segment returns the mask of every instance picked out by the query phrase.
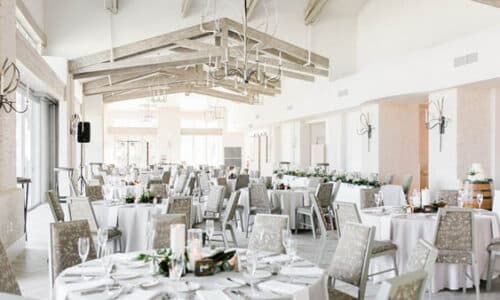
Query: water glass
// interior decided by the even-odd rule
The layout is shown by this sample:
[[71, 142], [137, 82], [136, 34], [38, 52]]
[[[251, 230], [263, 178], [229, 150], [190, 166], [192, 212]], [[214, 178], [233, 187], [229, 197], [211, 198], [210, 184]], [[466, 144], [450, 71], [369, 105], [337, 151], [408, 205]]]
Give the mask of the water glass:
[[291, 231], [287, 229], [283, 229], [282, 232], [282, 243], [284, 248], [286, 249], [289, 242], [292, 238], [292, 236]]
[[208, 236], [209, 244], [211, 240], [215, 230], [215, 227], [214, 220], [206, 220], [205, 227], [206, 232]]
[[171, 260], [170, 273], [170, 278], [176, 281], [180, 280], [181, 277], [183, 273], [184, 267], [183, 253], [174, 253], [172, 256]]
[[105, 278], [109, 281], [106, 285], [106, 292], [109, 296], [110, 293], [109, 288], [110, 275], [112, 271], [113, 267], [113, 261], [112, 256], [113, 252], [111, 248], [112, 247], [106, 247], [106, 245], [103, 249], [102, 254], [103, 255], [101, 259], [102, 260], [102, 264], [104, 268], [105, 274]]
[[481, 207], [482, 209], [482, 205], [484, 198], [484, 197], [482, 193], [478, 193], [476, 196], [477, 201], [480, 209]]
[[101, 257], [103, 248], [107, 243], [108, 239], [108, 231], [106, 228], [100, 227], [99, 227], [97, 231], [98, 247], [99, 247], [98, 252], [98, 256]]
[[90, 241], [88, 237], [80, 237], [78, 240], [78, 248], [79, 256], [81, 260], [82, 264], [86, 262], [89, 253], [90, 243]]

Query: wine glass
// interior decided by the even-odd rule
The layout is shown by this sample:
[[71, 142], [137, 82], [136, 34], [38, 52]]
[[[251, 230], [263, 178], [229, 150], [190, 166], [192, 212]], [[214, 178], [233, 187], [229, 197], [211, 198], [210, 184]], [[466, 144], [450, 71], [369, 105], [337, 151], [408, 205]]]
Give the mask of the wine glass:
[[482, 208], [482, 204], [484, 199], [484, 197], [482, 193], [478, 193], [476, 196], [477, 201], [480, 209]]
[[250, 280], [251, 290], [252, 294], [255, 295], [255, 291], [256, 275], [258, 258], [258, 254], [257, 250], [250, 250], [250, 248], [247, 252], [247, 262], [246, 266], [247, 270], [247, 274]]
[[87, 237], [80, 237], [78, 240], [78, 248], [79, 256], [81, 260], [82, 264], [86, 262], [89, 253], [90, 243], [89, 238]]
[[378, 194], [380, 199], [380, 203], [383, 207], [384, 203], [384, 195], [382, 191], [379, 191]]
[[374, 196], [374, 200], [377, 208], [378, 206], [379, 208], [381, 201], [379, 193], [375, 193]]
[[289, 241], [292, 237], [291, 231], [287, 229], [283, 229], [282, 232], [282, 243], [284, 248], [286, 249]]
[[111, 278], [110, 277], [111, 272], [113, 268], [113, 261], [112, 256], [113, 252], [111, 248], [112, 247], [106, 247], [106, 245], [103, 249], [102, 254], [102, 259], [101, 257], [103, 267], [104, 267], [105, 278], [107, 279], [106, 287], [106, 291], [105, 291], [109, 296], [110, 292], [109, 287], [110, 287], [109, 282]]
[[297, 255], [297, 245], [296, 241], [292, 238], [290, 238], [287, 244], [286, 252], [291, 258], [291, 262], [292, 264], [295, 260]]
[[214, 220], [206, 220], [205, 229], [208, 236], [209, 245], [212, 242], [210, 242], [211, 240], [214, 233], [215, 229], [215, 227]]
[[99, 249], [98, 250], [98, 256], [101, 257], [103, 248], [107, 243], [108, 239], [108, 231], [106, 228], [100, 227], [99, 227], [97, 231], [98, 245]]
[[170, 274], [170, 278], [176, 281], [179, 281], [182, 275], [184, 268], [183, 254], [181, 253], [174, 253], [172, 256], [171, 261]]

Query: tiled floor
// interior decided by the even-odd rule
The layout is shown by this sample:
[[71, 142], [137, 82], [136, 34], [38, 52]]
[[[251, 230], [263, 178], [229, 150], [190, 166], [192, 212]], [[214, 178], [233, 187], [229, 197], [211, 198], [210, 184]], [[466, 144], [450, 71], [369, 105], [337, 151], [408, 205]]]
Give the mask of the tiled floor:
[[[48, 252], [49, 228], [48, 224], [53, 220], [47, 205], [42, 205], [29, 213], [28, 220], [28, 242], [27, 247], [23, 253], [17, 257], [13, 264], [23, 295], [35, 299], [48, 299], [50, 294], [48, 272], [48, 262], [47, 258]], [[297, 234], [298, 246], [298, 254], [303, 257], [315, 262], [319, 261], [321, 267], [326, 268], [328, 264], [336, 246], [336, 240], [328, 241], [321, 259], [318, 252], [320, 245], [319, 240], [313, 240], [312, 235], [308, 232]], [[443, 291], [432, 295], [432, 299], [452, 299], [456, 300], [465, 299], [474, 299], [473, 289], [469, 289], [465, 295], [458, 291]], [[500, 277], [494, 281], [492, 292], [486, 293], [484, 289], [484, 281], [482, 284], [481, 295], [481, 299], [500, 299]], [[369, 282], [367, 288], [367, 295], [366, 299], [374, 299], [380, 285]], [[246, 245], [244, 235], [240, 234], [238, 237], [241, 245]], [[355, 291], [347, 286], [342, 286], [343, 289]]]

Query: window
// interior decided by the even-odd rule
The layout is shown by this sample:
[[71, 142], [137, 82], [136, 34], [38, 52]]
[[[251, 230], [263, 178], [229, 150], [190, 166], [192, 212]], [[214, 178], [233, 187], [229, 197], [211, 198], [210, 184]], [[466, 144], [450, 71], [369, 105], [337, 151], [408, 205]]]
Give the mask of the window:
[[222, 135], [181, 135], [181, 161], [191, 165], [205, 165], [216, 166], [222, 164], [223, 156]]

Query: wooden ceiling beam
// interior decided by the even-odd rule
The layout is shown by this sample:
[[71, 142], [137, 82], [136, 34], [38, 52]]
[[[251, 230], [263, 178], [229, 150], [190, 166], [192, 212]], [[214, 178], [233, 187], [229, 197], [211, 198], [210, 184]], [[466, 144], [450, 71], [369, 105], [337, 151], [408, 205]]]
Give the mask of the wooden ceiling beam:
[[471, 0], [473, 1], [481, 3], [487, 5], [495, 7], [500, 8], [500, 0]]
[[[292, 57], [296, 58], [306, 63], [308, 56], [308, 50], [299, 47], [290, 43], [273, 37], [267, 34], [257, 30], [249, 27], [248, 30], [248, 36], [252, 39], [259, 41], [265, 45], [269, 49], [273, 49], [278, 52], [282, 52], [282, 58], [288, 60]], [[329, 59], [313, 52], [311, 54], [311, 62], [315, 65], [317, 65], [327, 69], [329, 68]], [[222, 19], [222, 21], [227, 27], [230, 30], [238, 32], [242, 32], [242, 24], [227, 18]]]
[[[204, 36], [208, 33], [201, 31], [200, 25], [195, 25], [190, 27], [174, 31], [169, 33], [146, 39], [113, 48], [113, 55], [115, 60], [118, 60], [136, 55], [163, 48], [175, 43], [176, 41], [203, 36]], [[110, 50], [106, 50], [73, 59], [69, 61], [69, 69], [72, 74], [79, 69], [82, 68], [110, 61]], [[203, 24], [204, 28], [208, 30], [214, 29], [214, 20]]]
[[[107, 103], [114, 102], [130, 100], [143, 98], [150, 97], [151, 95], [151, 90], [149, 89], [139, 89], [137, 90], [133, 90], [126, 93], [122, 93], [105, 95], [103, 97], [103, 102]], [[163, 91], [168, 95], [184, 93], [185, 91], [185, 87], [174, 87], [176, 88], [166, 89]]]
[[310, 25], [317, 21], [325, 5], [327, 4], [328, 0], [309, 0], [304, 12], [304, 20], [306, 25]]
[[188, 15], [191, 4], [191, 0], [182, 0], [181, 9], [181, 15], [182, 17], [186, 17]]
[[248, 19], [251, 19], [251, 15], [252, 16], [255, 9], [255, 8], [259, 2], [259, 0], [249, 0], [247, 4], [247, 13]]

